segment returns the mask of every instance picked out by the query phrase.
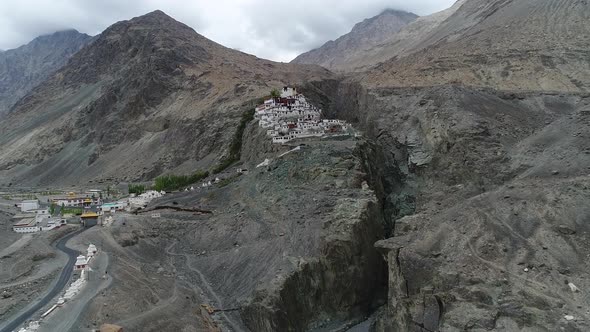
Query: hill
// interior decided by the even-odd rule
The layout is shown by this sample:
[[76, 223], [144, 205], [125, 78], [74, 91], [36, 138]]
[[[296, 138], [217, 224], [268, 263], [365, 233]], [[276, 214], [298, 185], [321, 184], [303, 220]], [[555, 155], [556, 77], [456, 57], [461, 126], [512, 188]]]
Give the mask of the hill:
[[221, 46], [198, 34], [194, 30], [158, 10], [143, 16], [117, 23], [107, 29], [91, 44], [81, 50], [62, 68], [16, 104], [12, 111], [0, 124], [0, 130], [4, 133], [0, 139], [0, 173], [3, 179], [24, 184], [64, 183], [111, 180], [128, 181], [147, 180], [167, 171], [192, 172], [198, 167], [206, 168], [214, 165], [227, 149], [243, 112], [253, 106], [248, 104], [267, 94], [277, 86], [330, 77], [328, 70], [313, 66], [274, 63]]

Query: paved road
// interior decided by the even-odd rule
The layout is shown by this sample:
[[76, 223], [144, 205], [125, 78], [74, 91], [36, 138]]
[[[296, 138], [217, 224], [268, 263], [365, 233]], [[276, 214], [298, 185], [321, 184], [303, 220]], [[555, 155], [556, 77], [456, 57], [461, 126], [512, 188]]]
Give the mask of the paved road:
[[60, 293], [64, 289], [70, 278], [73, 271], [73, 267], [79, 252], [65, 246], [68, 240], [86, 230], [83, 228], [61, 238], [56, 244], [56, 248], [68, 255], [68, 261], [62, 271], [57, 282], [51, 290], [42, 298], [39, 301], [15, 318], [1, 329], [0, 332], [11, 332], [31, 318], [35, 313], [46, 305]]

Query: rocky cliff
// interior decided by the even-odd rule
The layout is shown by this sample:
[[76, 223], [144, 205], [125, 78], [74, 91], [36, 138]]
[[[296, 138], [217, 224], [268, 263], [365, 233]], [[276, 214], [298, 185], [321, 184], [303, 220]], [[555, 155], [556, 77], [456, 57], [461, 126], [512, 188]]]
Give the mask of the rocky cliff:
[[357, 83], [338, 85], [329, 82], [325, 87], [332, 87], [329, 99], [333, 103], [336, 116], [353, 121], [363, 130], [371, 143], [362, 148], [369, 182], [379, 197], [389, 239], [376, 243], [389, 267], [388, 305], [381, 310], [372, 328], [377, 331], [527, 330], [550, 331], [561, 329], [580, 331], [588, 329], [588, 299], [583, 294], [570, 290], [569, 282], [581, 289], [587, 288], [589, 246], [588, 211], [583, 202], [588, 199], [590, 148], [588, 143], [590, 98], [588, 94], [523, 93], [469, 88], [458, 85], [422, 88], [368, 89]]
[[0, 124], [0, 173], [4, 182], [38, 185], [47, 183], [60, 184], [112, 180], [124, 181], [147, 180], [167, 171], [192, 172], [198, 167], [207, 168], [215, 164], [227, 148], [243, 112], [252, 107], [257, 100], [278, 86], [329, 77], [327, 70], [314, 66], [275, 63], [223, 47], [203, 37], [187, 26], [161, 12], [156, 12], [115, 24], [106, 30], [90, 45], [71, 58], [68, 64], [18, 102], [10, 113]]
[[70, 57], [91, 41], [91, 37], [75, 30], [67, 30], [39, 37], [27, 44], [12, 50], [0, 51], [0, 116], [7, 112], [17, 101], [28, 93], [35, 87], [64, 65]]

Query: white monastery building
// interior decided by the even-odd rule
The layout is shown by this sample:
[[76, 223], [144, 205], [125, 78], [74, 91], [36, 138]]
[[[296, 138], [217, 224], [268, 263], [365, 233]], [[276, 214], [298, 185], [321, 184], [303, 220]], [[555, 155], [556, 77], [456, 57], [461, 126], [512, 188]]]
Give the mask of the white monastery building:
[[294, 139], [312, 137], [323, 137], [331, 135], [348, 133], [351, 128], [351, 126], [342, 120], [321, 119], [321, 110], [308, 103], [304, 96], [298, 93], [296, 89], [291, 87], [283, 87], [280, 97], [272, 98], [265, 101], [255, 109], [255, 118], [259, 120], [259, 126], [263, 128], [267, 129], [267, 135], [272, 138], [273, 143], [286, 143]]

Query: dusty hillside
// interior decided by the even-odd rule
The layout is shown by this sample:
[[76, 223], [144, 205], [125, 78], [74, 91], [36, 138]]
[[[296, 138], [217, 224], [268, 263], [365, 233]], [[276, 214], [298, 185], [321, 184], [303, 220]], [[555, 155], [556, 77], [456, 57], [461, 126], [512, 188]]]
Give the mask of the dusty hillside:
[[[319, 52], [322, 48], [301, 55], [294, 61], [318, 64], [341, 71], [361, 73], [357, 77], [370, 87], [385, 87], [428, 86], [455, 83], [506, 90], [564, 91], [569, 92], [589, 91], [590, 77], [586, 74], [590, 69], [589, 54], [587, 50], [589, 35], [590, 4], [586, 1], [545, 1], [523, 0], [490, 1], [478, 0], [459, 0], [450, 9], [414, 20], [393, 35], [380, 35], [380, 41], [347, 51], [340, 50], [337, 54]], [[355, 34], [344, 35], [340, 40], [355, 39]]]
[[588, 1], [490, 1], [466, 0], [412, 47], [419, 51], [407, 54], [405, 49], [383, 64], [340, 82], [330, 80], [308, 87], [309, 93], [329, 109], [330, 116], [347, 119], [363, 129], [370, 143], [363, 148], [372, 182], [382, 205], [388, 239], [375, 243], [389, 265], [388, 303], [368, 322], [373, 331], [588, 331], [590, 318], [588, 290], [590, 248], [588, 211], [590, 164], [590, 105], [587, 19], [590, 11]]
[[346, 71], [350, 69], [355, 62], [366, 55], [367, 50], [371, 50], [379, 45], [395, 36], [409, 24], [418, 18], [416, 14], [394, 10], [386, 10], [380, 14], [357, 24], [353, 28], [351, 32], [342, 36], [334, 41], [330, 41], [318, 48], [300, 55], [292, 61], [293, 63], [312, 64], [320, 65], [331, 70], [340, 71]]
[[[289, 147], [285, 146], [267, 150], [258, 150], [262, 158], [273, 158], [269, 166], [257, 168], [248, 162], [249, 173], [238, 177], [234, 169], [220, 176], [225, 180], [211, 187], [168, 195], [151, 203], [147, 212], [132, 216], [117, 215], [118, 220], [111, 227], [100, 230], [113, 235], [105, 243], [114, 255], [110, 270], [115, 280], [111, 289], [91, 304], [80, 326], [96, 322], [113, 322], [131, 331], [209, 331], [212, 320], [222, 331], [300, 331], [341, 328], [364, 317], [374, 309], [374, 305], [385, 300], [383, 288], [386, 275], [383, 262], [372, 244], [383, 237], [383, 222], [374, 192], [363, 186], [366, 176], [356, 150], [357, 141], [349, 140], [308, 140], [305, 147], [280, 157]], [[159, 206], [173, 206], [202, 209], [211, 213], [180, 212], [169, 209], [159, 210], [162, 218], [151, 218], [150, 210]], [[249, 144], [254, 148], [265, 138], [265, 132], [254, 125], [249, 128], [252, 136]], [[113, 305], [103, 306], [105, 300]], [[215, 309], [208, 313], [204, 308]]]
[[17, 101], [28, 93], [36, 86], [64, 65], [71, 56], [91, 41], [91, 37], [75, 30], [67, 30], [44, 36], [39, 37], [27, 44], [12, 50], [0, 51], [0, 116], [8, 111]]
[[590, 78], [587, 74], [590, 69], [588, 49], [590, 26], [586, 23], [590, 17], [590, 4], [585, 1], [537, 1], [527, 0], [493, 1], [471, 0], [465, 2], [449, 17], [421, 39], [409, 56], [401, 56], [382, 63], [363, 77], [363, 81], [372, 86], [384, 87], [399, 86], [425, 86], [457, 82], [474, 86], [483, 86], [506, 90], [570, 91], [589, 91]]
[[[587, 331], [590, 319], [588, 290], [590, 243], [589, 213], [586, 202], [590, 197], [590, 137], [590, 98], [588, 94], [523, 93], [469, 88], [458, 85], [418, 88], [367, 89], [358, 84], [339, 84], [327, 82], [321, 87], [334, 105], [332, 115], [352, 121], [363, 130], [370, 143], [360, 149], [366, 161], [371, 185], [380, 199], [389, 239], [375, 243], [389, 265], [388, 302], [371, 321], [374, 331], [558, 331]], [[574, 293], [568, 286], [570, 282], [583, 291]]]
[[330, 73], [319, 67], [275, 63], [226, 48], [202, 37], [189, 27], [172, 19], [162, 12], [158, 11], [115, 24], [102, 33], [93, 43], [76, 54], [66, 66], [20, 101], [8, 117], [0, 123], [0, 173], [3, 179], [23, 184], [66, 183], [109, 178], [121, 180], [150, 179], [165, 171], [177, 168], [181, 171], [192, 172], [196, 166], [208, 167], [224, 152], [243, 112], [252, 106], [247, 103], [268, 94], [271, 89], [286, 84], [328, 77]]

